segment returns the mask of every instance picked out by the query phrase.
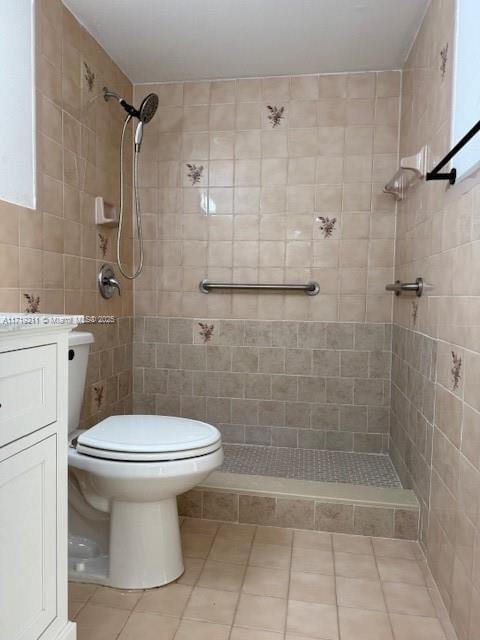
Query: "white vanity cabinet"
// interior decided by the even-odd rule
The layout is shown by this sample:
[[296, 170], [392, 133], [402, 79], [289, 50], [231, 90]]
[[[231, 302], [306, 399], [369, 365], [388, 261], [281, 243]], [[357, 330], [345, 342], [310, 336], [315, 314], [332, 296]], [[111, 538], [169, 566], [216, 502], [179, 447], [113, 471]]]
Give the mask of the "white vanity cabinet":
[[67, 599], [68, 593], [67, 547], [68, 543], [67, 442], [68, 397], [67, 378], [68, 354], [68, 333], [80, 319], [63, 317], [27, 316], [14, 323], [11, 316], [0, 316], [0, 640], [76, 640], [75, 624], [68, 621]]

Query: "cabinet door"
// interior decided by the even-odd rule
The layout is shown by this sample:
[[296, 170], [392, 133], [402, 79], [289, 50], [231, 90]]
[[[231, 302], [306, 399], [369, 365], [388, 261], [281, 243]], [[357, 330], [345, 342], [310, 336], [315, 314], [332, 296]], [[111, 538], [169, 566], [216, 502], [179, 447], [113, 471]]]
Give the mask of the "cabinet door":
[[11, 640], [32, 640], [38, 638], [56, 616], [56, 436], [52, 435], [36, 444], [0, 461], [0, 639]]
[[56, 385], [57, 348], [56, 344], [41, 346], [0, 353], [0, 447], [49, 424], [55, 422], [57, 416], [56, 407]]

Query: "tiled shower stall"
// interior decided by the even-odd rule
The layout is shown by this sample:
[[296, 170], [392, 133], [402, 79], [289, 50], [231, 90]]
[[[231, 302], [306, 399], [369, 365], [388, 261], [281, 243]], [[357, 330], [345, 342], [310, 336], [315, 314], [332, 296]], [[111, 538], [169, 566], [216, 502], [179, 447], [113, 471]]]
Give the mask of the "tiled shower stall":
[[[146, 230], [146, 269], [135, 285], [135, 410], [164, 412], [210, 420], [219, 425], [225, 442], [380, 453], [388, 451], [391, 339], [392, 298], [384, 290], [384, 282], [393, 278], [395, 202], [382, 192], [383, 184], [397, 163], [400, 72], [290, 77], [136, 86], [136, 100], [153, 90], [160, 96], [159, 112], [142, 155], [144, 218]], [[320, 282], [320, 294], [313, 298], [300, 293], [200, 293], [199, 282], [205, 277], [226, 282]]]
[[[143, 218], [145, 229], [146, 266], [134, 289], [134, 412], [182, 416], [211, 422], [221, 429], [226, 458], [222, 472], [253, 477], [257, 475], [308, 481], [305, 486], [287, 484], [288, 507], [306, 529], [317, 525], [336, 531], [417, 537], [418, 509], [413, 495], [369, 493], [342, 502], [314, 482], [348, 482], [376, 487], [402, 487], [389, 457], [389, 441], [393, 299], [384, 286], [394, 278], [395, 200], [382, 189], [397, 165], [401, 80], [401, 71], [381, 72], [139, 85], [134, 88], [137, 102], [152, 90], [159, 95], [160, 106], [141, 157]], [[226, 496], [231, 477], [212, 475], [213, 488], [201, 487], [180, 500], [184, 514], [285, 526], [285, 504], [254, 491], [245, 478]], [[310, 297], [301, 292], [201, 292], [198, 285], [205, 278], [215, 282], [284, 283], [318, 281], [321, 293]]]

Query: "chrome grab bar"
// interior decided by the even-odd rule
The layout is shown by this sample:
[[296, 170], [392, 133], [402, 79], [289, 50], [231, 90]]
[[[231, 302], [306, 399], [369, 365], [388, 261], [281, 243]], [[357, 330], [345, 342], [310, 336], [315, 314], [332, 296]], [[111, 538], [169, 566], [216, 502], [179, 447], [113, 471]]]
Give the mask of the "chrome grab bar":
[[199, 284], [199, 290], [203, 293], [207, 294], [211, 291], [216, 290], [258, 290], [281, 291], [301, 291], [310, 296], [316, 296], [320, 291], [320, 285], [315, 281], [311, 281], [305, 284], [277, 284], [273, 283], [267, 284], [245, 283], [217, 283], [211, 282], [207, 279], [203, 279]]
[[396, 296], [400, 296], [404, 292], [415, 292], [417, 297], [421, 297], [424, 289], [424, 283], [423, 278], [418, 277], [415, 282], [411, 283], [405, 283], [398, 280], [392, 284], [387, 284], [385, 288], [388, 291], [394, 291]]

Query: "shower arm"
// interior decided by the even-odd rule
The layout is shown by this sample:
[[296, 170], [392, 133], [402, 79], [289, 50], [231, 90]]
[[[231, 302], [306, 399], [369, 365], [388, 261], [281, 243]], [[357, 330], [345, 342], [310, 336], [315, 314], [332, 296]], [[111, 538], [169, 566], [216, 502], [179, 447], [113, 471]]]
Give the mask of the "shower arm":
[[111, 90], [104, 86], [103, 90], [104, 96], [104, 100], [108, 102], [111, 98], [116, 99], [119, 103], [131, 117], [134, 117], [140, 119], [140, 112], [136, 108], [131, 105], [122, 97], [117, 93]]

